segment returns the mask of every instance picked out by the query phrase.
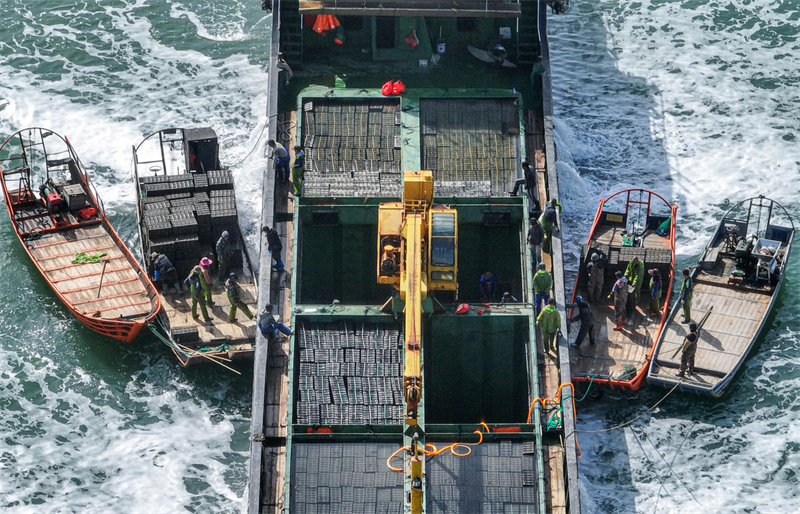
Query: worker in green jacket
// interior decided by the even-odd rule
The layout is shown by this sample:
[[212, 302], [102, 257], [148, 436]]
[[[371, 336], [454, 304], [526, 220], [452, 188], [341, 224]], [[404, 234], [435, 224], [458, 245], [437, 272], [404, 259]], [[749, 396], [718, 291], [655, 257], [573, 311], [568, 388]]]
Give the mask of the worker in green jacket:
[[229, 313], [229, 322], [236, 322], [236, 317], [237, 309], [240, 309], [247, 317], [247, 318], [252, 320], [254, 316], [242, 299], [242, 290], [238, 283], [238, 277], [235, 272], [231, 272], [224, 285], [225, 285], [226, 293], [231, 307]]
[[537, 315], [548, 302], [550, 298], [550, 292], [553, 286], [553, 276], [546, 270], [546, 266], [544, 262], [540, 262], [538, 265], [538, 269], [533, 279], [533, 285], [535, 296], [535, 304]]
[[537, 326], [539, 326], [542, 336], [544, 351], [549, 353], [551, 349], [555, 352], [556, 350], [555, 338], [561, 326], [561, 317], [556, 308], [556, 299], [550, 298], [547, 305], [539, 314], [537, 318]]
[[624, 276], [628, 281], [630, 285], [634, 287], [634, 304], [638, 305], [639, 302], [641, 289], [644, 281], [644, 264], [638, 257], [634, 257], [629, 263], [626, 269]]
[[682, 323], [686, 324], [691, 322], [691, 300], [692, 296], [693, 282], [690, 276], [690, 272], [687, 268], [682, 271], [683, 280], [680, 291], [680, 299], [683, 303], [683, 315], [684, 319]]
[[202, 287], [202, 268], [198, 265], [193, 268], [189, 276], [185, 279], [184, 284], [190, 289], [192, 302], [191, 308], [192, 318], [198, 320], [197, 307], [199, 303], [203, 316], [203, 320], [208, 323], [213, 321], [208, 314], [206, 303]]
[[562, 211], [562, 207], [559, 201], [555, 199], [551, 199], [547, 204], [540, 218], [540, 223], [544, 231], [544, 236], [542, 244], [542, 251], [549, 254], [551, 250], [553, 229], [558, 229], [557, 221], [559, 215]]
[[304, 179], [304, 170], [305, 156], [302, 149], [298, 144], [294, 148], [295, 156], [292, 165], [292, 171], [293, 193], [295, 197], [301, 196], [302, 188], [302, 183]]

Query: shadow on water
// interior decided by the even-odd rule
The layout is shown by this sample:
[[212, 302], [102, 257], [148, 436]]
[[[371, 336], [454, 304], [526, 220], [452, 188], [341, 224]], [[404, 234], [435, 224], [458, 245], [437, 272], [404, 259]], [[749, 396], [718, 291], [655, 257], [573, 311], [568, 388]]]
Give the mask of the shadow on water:
[[[681, 195], [673, 186], [663, 136], [664, 132], [659, 90], [644, 78], [620, 71], [612, 34], [607, 31], [603, 6], [593, 2], [575, 2], [567, 14], [550, 17], [548, 35], [550, 41], [558, 169], [564, 225], [563, 235], [566, 283], [569, 297], [578, 268], [581, 248], [587, 237], [600, 199], [628, 187], [650, 189], [672, 202], [680, 203]], [[604, 390], [601, 394], [591, 394], [577, 406], [578, 437], [583, 453], [579, 465], [584, 512], [627, 514], [637, 512], [637, 499], [641, 496], [635, 484], [643, 479], [657, 481], [669, 478], [668, 465], [653, 452], [654, 447], [646, 434], [650, 412], [625, 428], [613, 429], [639, 416], [665, 393], [661, 390], [626, 392]], [[631, 455], [644, 455], [649, 461], [632, 466]], [[632, 476], [643, 471], [647, 474], [647, 478]]]

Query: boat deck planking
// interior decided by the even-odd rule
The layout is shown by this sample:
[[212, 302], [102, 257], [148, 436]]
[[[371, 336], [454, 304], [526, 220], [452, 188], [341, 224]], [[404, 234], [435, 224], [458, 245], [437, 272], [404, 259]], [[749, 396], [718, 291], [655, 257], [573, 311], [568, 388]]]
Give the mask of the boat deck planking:
[[[267, 358], [264, 436], [268, 438], [286, 438], [288, 430], [288, 410], [289, 386], [288, 373], [290, 350], [290, 338], [280, 335], [271, 341]], [[272, 470], [264, 480], [263, 504], [266, 508], [265, 512], [280, 514], [283, 510], [286, 464], [286, 446], [268, 446], [264, 448], [264, 469]], [[279, 311], [285, 313], [291, 312], [291, 276], [289, 271], [272, 272], [270, 298], [279, 304]], [[289, 264], [288, 271], [293, 261], [293, 221], [275, 223], [275, 228], [279, 233], [284, 250], [282, 255], [284, 262]], [[288, 201], [288, 183], [276, 185], [275, 214], [286, 213], [293, 209], [293, 204]], [[284, 119], [290, 122], [289, 138], [281, 141], [292, 154], [296, 139], [297, 111], [291, 111], [284, 114]], [[283, 321], [290, 329], [288, 316]]]
[[[634, 314], [627, 319], [623, 330], [614, 331], [615, 321], [615, 313], [613, 305], [605, 304], [601, 305], [593, 304], [594, 323], [593, 328], [596, 344], [592, 346], [588, 341], [588, 336], [584, 339], [580, 347], [572, 349], [577, 353], [571, 361], [574, 376], [616, 377], [624, 373], [624, 365], [634, 365], [640, 370], [658, 334], [660, 316], [652, 317], [645, 310], [647, 303], [646, 299], [642, 298]], [[570, 342], [574, 344], [578, 332], [574, 328], [570, 333]], [[579, 294], [587, 295], [586, 291], [580, 290]]]
[[[754, 334], [761, 322], [772, 298], [757, 290], [737, 289], [715, 286], [698, 281], [694, 287], [692, 299], [692, 319], [701, 319], [713, 305], [714, 308], [702, 329], [695, 357], [695, 374], [683, 378], [683, 382], [689, 383], [700, 387], [713, 387], [734, 369], [750, 345], [751, 337], [743, 334]], [[677, 381], [676, 374], [680, 364], [680, 352], [672, 357], [682, 344], [688, 330], [688, 325], [679, 322], [676, 316], [665, 328], [664, 339], [655, 358], [656, 362], [651, 373], [652, 377], [666, 380]], [[702, 277], [710, 276], [703, 272]]]
[[[246, 342], [251, 344], [255, 337], [256, 327], [256, 320], [249, 320], [241, 311], [237, 311], [237, 322], [228, 322], [230, 306], [224, 286], [220, 285], [215, 279], [212, 285], [212, 297], [215, 305], [207, 308], [213, 322], [209, 324], [202, 323], [202, 314], [198, 305], [198, 312], [200, 319], [196, 320], [191, 317], [191, 294], [185, 290], [180, 294], [171, 291], [167, 294], [161, 293], [161, 300], [162, 306], [170, 321], [170, 328], [197, 327], [200, 346], [208, 346]], [[254, 315], [257, 316], [255, 285], [242, 279], [240, 283], [242, 291], [242, 299]], [[241, 270], [234, 270], [239, 276], [243, 277]]]
[[[49, 232], [43, 237], [34, 241], [27, 240], [26, 245], [46, 277], [71, 306], [84, 315], [100, 318], [111, 319], [147, 314], [151, 309], [145, 282], [127, 259], [112, 237], [100, 223], [90, 226]], [[72, 264], [73, 256], [79, 252], [90, 254], [106, 252], [100, 263]]]
[[[550, 507], [550, 514], [566, 514], [567, 496], [565, 488], [565, 454], [563, 446], [553, 445], [543, 445], [546, 487], [545, 488], [546, 505]], [[536, 194], [541, 206], [545, 205], [548, 198], [544, 129], [542, 116], [533, 111], [527, 111], [526, 122], [526, 142], [528, 154], [533, 156], [532, 164], [536, 172], [537, 186]], [[537, 352], [543, 359], [544, 371], [541, 386], [540, 395], [544, 398], [556, 398], [561, 382], [559, 360], [537, 346]], [[540, 251], [539, 255], [533, 256], [546, 264], [547, 269], [552, 271], [553, 260], [549, 254]], [[535, 340], [540, 341], [542, 336], [538, 336]], [[533, 263], [534, 268], [538, 260]]]

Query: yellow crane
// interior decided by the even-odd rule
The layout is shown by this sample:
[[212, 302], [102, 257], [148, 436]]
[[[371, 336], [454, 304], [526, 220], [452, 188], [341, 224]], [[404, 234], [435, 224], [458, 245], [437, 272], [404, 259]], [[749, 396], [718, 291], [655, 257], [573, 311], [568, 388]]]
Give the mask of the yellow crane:
[[379, 207], [378, 238], [378, 283], [394, 285], [404, 303], [404, 385], [406, 437], [410, 439], [404, 462], [404, 471], [410, 490], [405, 500], [412, 514], [421, 514], [423, 503], [423, 464], [424, 432], [419, 425], [418, 407], [422, 396], [422, 364], [421, 359], [423, 302], [427, 299], [429, 290], [456, 290], [457, 254], [457, 212], [446, 206], [433, 204], [434, 183], [431, 171], [405, 171], [402, 202], [381, 203]]

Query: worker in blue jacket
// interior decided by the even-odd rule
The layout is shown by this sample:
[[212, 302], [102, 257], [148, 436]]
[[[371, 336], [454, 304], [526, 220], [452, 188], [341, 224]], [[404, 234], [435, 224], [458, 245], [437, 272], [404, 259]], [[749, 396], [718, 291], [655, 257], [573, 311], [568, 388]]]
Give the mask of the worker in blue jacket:
[[258, 317], [258, 327], [264, 337], [268, 338], [276, 336], [280, 332], [287, 336], [291, 336], [293, 332], [282, 323], [278, 321], [272, 313], [273, 309], [273, 304], [268, 303]]

